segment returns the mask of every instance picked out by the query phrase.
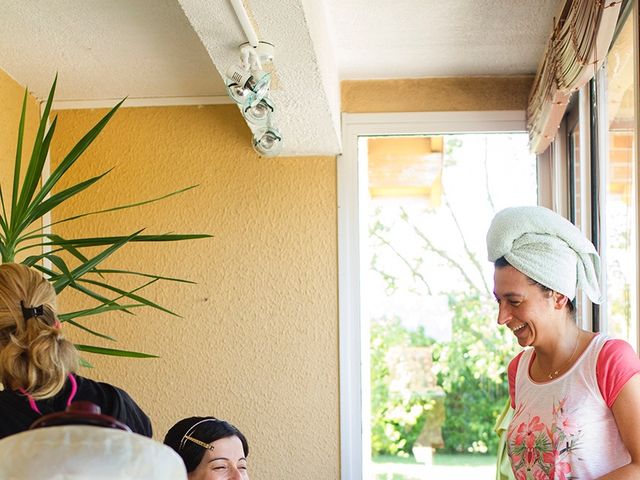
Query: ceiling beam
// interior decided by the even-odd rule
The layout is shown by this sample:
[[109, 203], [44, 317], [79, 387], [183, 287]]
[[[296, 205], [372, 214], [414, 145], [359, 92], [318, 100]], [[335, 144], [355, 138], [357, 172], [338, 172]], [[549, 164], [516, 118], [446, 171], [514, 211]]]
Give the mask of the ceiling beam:
[[[297, 0], [245, 0], [244, 4], [259, 39], [276, 45], [272, 74], [271, 96], [276, 106], [275, 123], [283, 135], [283, 156], [334, 155], [340, 152], [339, 99], [339, 83], [333, 60], [325, 15], [320, 2]], [[208, 53], [213, 63], [223, 78], [228, 67], [239, 61], [239, 45], [248, 41], [229, 1], [191, 0], [179, 0], [181, 6]]]

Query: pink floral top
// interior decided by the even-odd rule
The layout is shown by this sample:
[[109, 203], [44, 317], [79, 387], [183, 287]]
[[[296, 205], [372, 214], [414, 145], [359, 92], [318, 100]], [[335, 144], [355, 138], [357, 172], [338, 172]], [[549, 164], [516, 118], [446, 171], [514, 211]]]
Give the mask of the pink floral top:
[[[609, 338], [603, 335], [597, 335], [569, 371], [551, 381], [543, 383], [534, 382], [529, 375], [529, 367], [534, 357], [534, 349], [527, 349], [515, 358], [509, 372], [516, 369], [512, 387], [512, 402], [515, 406], [515, 412], [507, 433], [507, 447], [516, 480], [593, 480], [630, 462], [630, 456], [619, 435], [615, 420], [609, 407], [615, 399], [609, 403], [603, 398], [596, 373], [599, 353]], [[640, 362], [629, 345], [625, 343], [632, 354], [633, 368], [622, 376], [609, 375], [610, 380], [624, 378], [624, 382], [640, 370]], [[616, 395], [621, 390], [621, 386], [616, 389]]]

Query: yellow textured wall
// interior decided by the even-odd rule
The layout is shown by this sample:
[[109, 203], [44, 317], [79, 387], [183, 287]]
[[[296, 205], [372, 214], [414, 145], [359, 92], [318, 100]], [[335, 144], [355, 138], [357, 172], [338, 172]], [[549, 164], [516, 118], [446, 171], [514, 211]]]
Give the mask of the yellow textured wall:
[[[121, 109], [70, 175], [77, 181], [117, 166], [92, 192], [56, 214], [54, 220], [85, 209], [97, 209], [151, 197], [191, 184], [201, 184], [197, 189], [158, 204], [59, 226], [58, 234], [87, 236], [130, 233], [144, 226], [148, 232], [207, 232], [215, 238], [182, 243], [149, 246], [133, 245], [115, 257], [111, 264], [194, 280], [198, 285], [166, 283], [152, 290], [154, 299], [184, 317], [177, 318], [147, 309], [138, 311], [138, 316], [114, 315], [88, 321], [88, 326], [116, 335], [120, 343], [113, 346], [160, 354], [160, 359], [136, 360], [86, 356], [97, 368], [82, 374], [119, 385], [131, 393], [152, 418], [157, 439], [178, 419], [192, 415], [214, 415], [236, 424], [249, 438], [252, 477], [263, 479], [339, 479], [339, 399], [337, 289], [336, 165], [333, 157], [259, 159], [250, 148], [250, 133], [235, 106], [224, 106]], [[52, 149], [53, 166], [105, 111], [59, 111], [58, 137]], [[60, 305], [67, 310], [83, 305], [81, 301], [63, 294]], [[95, 341], [66, 326], [75, 341]]]
[[[232, 421], [246, 433], [251, 444], [251, 477], [265, 479], [339, 479], [339, 436], [336, 170], [334, 157], [260, 159], [249, 149], [250, 134], [235, 106], [122, 109], [71, 173], [65, 185], [116, 167], [102, 182], [81, 198], [55, 213], [54, 220], [88, 209], [98, 209], [155, 196], [198, 182], [201, 187], [163, 202], [58, 226], [58, 234], [86, 236], [130, 233], [144, 226], [148, 232], [207, 232], [215, 238], [186, 243], [129, 246], [114, 257], [110, 264], [195, 280], [197, 285], [167, 283], [152, 286], [151, 297], [184, 317], [177, 318], [147, 309], [138, 311], [137, 316], [111, 315], [87, 321], [87, 326], [115, 335], [120, 342], [113, 346], [159, 354], [160, 360], [136, 360], [86, 356], [98, 368], [80, 373], [124, 387], [151, 416], [159, 440], [174, 421], [188, 415], [215, 415]], [[346, 81], [342, 83], [342, 110], [346, 112], [509, 110], [525, 108], [532, 77], [481, 77], [371, 81]], [[0, 177], [4, 182], [6, 159], [13, 159], [15, 142], [5, 152], [6, 138], [14, 139], [16, 124], [7, 129], [6, 117], [18, 119], [22, 88], [0, 72], [0, 161]], [[106, 111], [62, 111], [52, 151], [52, 166]], [[83, 299], [64, 293], [60, 305], [66, 311], [86, 305]], [[111, 345], [66, 327], [72, 340]]]
[[[17, 142], [17, 134], [25, 87], [20, 85], [3, 71], [0, 68], [0, 182], [5, 200], [9, 202], [12, 190], [13, 168], [15, 161]], [[35, 136], [37, 131], [39, 118], [39, 109], [38, 102], [29, 94], [27, 102], [27, 117], [25, 125], [25, 134], [23, 142], [23, 164], [28, 161]]]
[[341, 82], [341, 108], [343, 112], [354, 113], [391, 112], [466, 111], [501, 110], [525, 110], [529, 93], [533, 82], [533, 76], [502, 76], [500, 77], [452, 77], [386, 80], [351, 80]]

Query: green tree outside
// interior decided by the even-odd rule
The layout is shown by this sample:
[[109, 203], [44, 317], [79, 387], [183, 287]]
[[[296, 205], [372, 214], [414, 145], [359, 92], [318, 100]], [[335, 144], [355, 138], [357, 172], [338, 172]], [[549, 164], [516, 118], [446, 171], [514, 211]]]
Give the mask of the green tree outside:
[[[384, 455], [409, 456], [426, 424], [434, 419], [434, 392], [403, 392], [391, 390], [393, 363], [389, 360], [394, 350], [429, 346], [437, 386], [444, 395], [444, 419], [440, 427], [444, 445], [438, 452], [473, 454], [496, 454], [498, 438], [494, 431], [495, 422], [508, 397], [506, 367], [518, 348], [510, 333], [496, 325], [497, 311], [489, 278], [491, 267], [484, 259], [484, 231], [470, 239], [469, 226], [461, 222], [460, 208], [475, 208], [488, 221], [498, 209], [489, 191], [490, 177], [489, 153], [485, 154], [483, 171], [475, 183], [484, 183], [484, 199], [479, 195], [474, 205], [469, 205], [468, 198], [458, 199], [448, 192], [446, 178], [448, 169], [458, 166], [457, 150], [463, 147], [464, 141], [454, 136], [445, 141], [441, 205], [426, 207], [421, 211], [407, 207], [400, 202], [375, 204], [370, 220], [369, 241], [371, 256], [371, 272], [384, 282], [386, 294], [393, 297], [398, 291], [412, 292], [417, 296], [445, 295], [451, 320], [451, 333], [449, 341], [437, 341], [427, 335], [423, 327], [407, 327], [401, 317], [373, 317], [370, 326], [371, 364], [371, 451], [373, 458]], [[445, 222], [454, 235], [444, 239], [437, 235]], [[447, 284], [436, 271], [435, 267], [447, 270], [447, 276], [456, 278]], [[396, 258], [392, 268], [388, 258]]]

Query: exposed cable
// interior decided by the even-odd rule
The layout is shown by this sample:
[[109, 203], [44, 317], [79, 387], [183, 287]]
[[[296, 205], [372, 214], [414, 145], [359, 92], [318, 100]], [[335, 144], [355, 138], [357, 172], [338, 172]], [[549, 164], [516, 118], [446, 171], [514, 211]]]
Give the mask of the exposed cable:
[[258, 38], [256, 33], [251, 23], [246, 10], [243, 3], [243, 0], [230, 0], [232, 6], [240, 24], [250, 45], [255, 48], [258, 46]]

